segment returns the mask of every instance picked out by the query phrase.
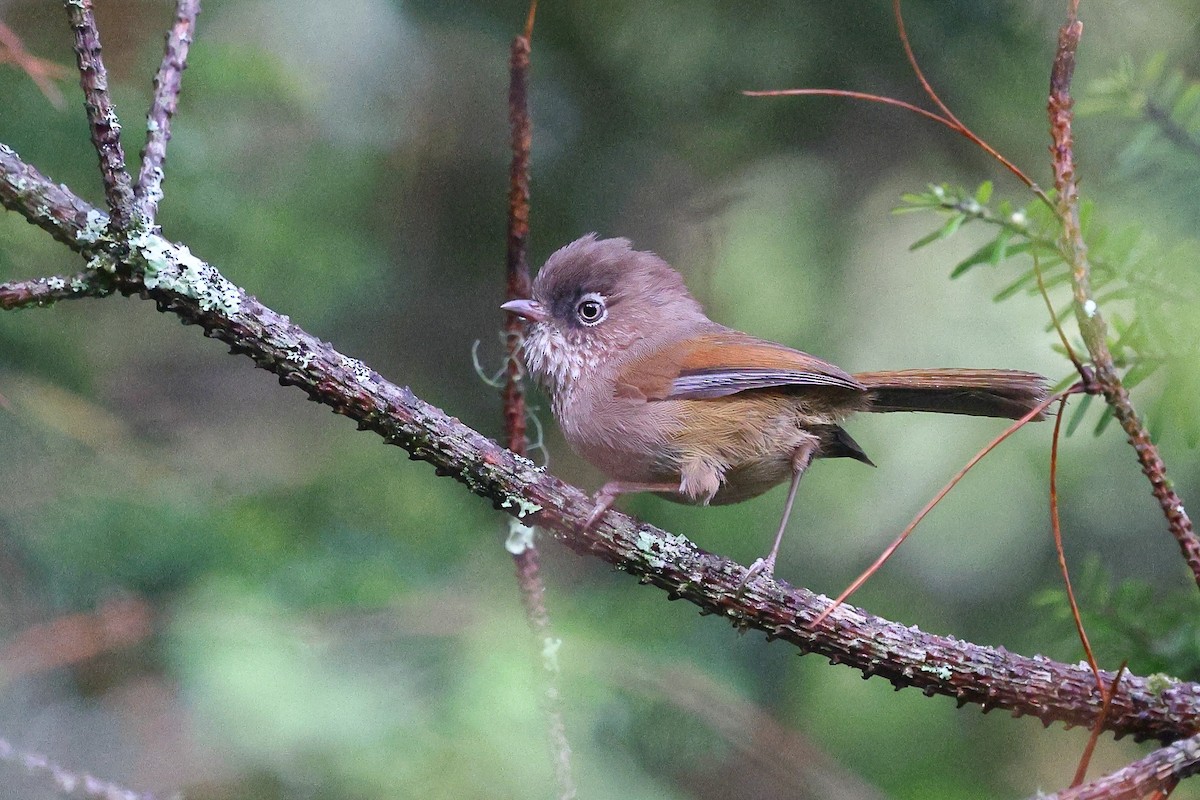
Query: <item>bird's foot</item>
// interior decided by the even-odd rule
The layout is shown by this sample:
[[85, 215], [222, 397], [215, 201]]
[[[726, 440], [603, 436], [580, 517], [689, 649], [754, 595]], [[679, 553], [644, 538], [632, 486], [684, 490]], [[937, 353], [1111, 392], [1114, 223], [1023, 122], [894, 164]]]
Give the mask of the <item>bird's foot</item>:
[[583, 526], [583, 531], [589, 531], [611, 507], [615, 501], [617, 495], [610, 493], [606, 493], [603, 489], [593, 497], [595, 502], [594, 506]]
[[747, 570], [739, 586], [739, 592], [744, 592], [750, 583], [764, 577], [769, 579], [773, 577], [775, 562], [774, 554], [765, 558], [758, 558]]

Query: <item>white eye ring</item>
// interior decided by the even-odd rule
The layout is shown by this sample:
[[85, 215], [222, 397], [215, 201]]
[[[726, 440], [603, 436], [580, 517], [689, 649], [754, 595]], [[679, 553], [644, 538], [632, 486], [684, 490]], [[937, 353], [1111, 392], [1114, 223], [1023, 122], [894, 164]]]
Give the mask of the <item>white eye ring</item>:
[[575, 312], [577, 317], [581, 323], [587, 326], [594, 326], [599, 324], [607, 318], [607, 309], [604, 297], [598, 293], [590, 292], [582, 296], [576, 305]]

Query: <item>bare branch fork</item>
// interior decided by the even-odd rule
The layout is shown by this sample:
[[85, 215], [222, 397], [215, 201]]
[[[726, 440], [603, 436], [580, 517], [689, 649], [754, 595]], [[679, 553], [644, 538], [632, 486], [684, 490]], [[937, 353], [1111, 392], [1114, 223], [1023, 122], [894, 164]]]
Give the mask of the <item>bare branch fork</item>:
[[[122, 173], [118, 120], [108, 115], [98, 46], [87, 0], [67, 2], [79, 46], [88, 55], [83, 81], [111, 214], [95, 208], [20, 160], [13, 150], [0, 144], [0, 202], [86, 258], [89, 270], [77, 278], [154, 301], [161, 312], [171, 313], [277, 376], [281, 384], [299, 386], [310, 397], [433, 466], [438, 474], [452, 477], [525, 524], [541, 525], [574, 551], [599, 558], [711, 614], [720, 614], [741, 630], [754, 629], [791, 643], [802, 653], [816, 653], [892, 683], [977, 705], [1074, 725], [1093, 725], [1103, 701], [1090, 669], [929, 634], [843, 605], [814, 630], [809, 625], [830, 601], [824, 596], [780, 582], [762, 581], [742, 591], [743, 566], [699, 549], [688, 540], [617, 513], [609, 514], [590, 530], [581, 531], [593, 505], [589, 497], [418, 398], [410, 389], [390, 383], [366, 365], [335, 350], [245, 292], [187, 249], [154, 231], [134, 205], [139, 192]], [[1176, 743], [1168, 755], [1177, 763], [1200, 719], [1200, 685], [1130, 676], [1123, 679], [1102, 725], [1115, 733]], [[0, 285], [0, 307], [11, 308], [56, 299], [103, 293], [86, 287], [70, 292], [51, 289], [47, 278]]]

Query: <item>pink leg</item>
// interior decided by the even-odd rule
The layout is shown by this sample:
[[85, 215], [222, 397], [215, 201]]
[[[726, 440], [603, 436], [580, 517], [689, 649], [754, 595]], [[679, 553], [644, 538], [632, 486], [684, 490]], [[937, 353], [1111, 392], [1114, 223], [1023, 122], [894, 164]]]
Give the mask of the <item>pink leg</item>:
[[803, 445], [793, 454], [793, 474], [782, 519], [769, 554], [764, 558], [759, 558], [750, 566], [742, 583], [743, 588], [751, 581], [759, 577], [771, 577], [773, 572], [783, 536], [787, 527], [801, 477], [816, 455], [817, 445], [814, 441]]
[[584, 530], [590, 529], [610, 508], [620, 494], [647, 492], [678, 492], [680, 487], [677, 483], [641, 483], [617, 481], [609, 481], [594, 495], [595, 505], [584, 526]]

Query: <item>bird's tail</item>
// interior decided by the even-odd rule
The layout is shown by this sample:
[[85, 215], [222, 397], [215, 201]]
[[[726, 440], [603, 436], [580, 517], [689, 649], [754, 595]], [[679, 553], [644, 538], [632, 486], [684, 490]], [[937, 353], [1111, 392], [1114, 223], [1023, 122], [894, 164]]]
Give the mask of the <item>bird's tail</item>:
[[[1011, 370], [940, 368], [860, 373], [852, 376], [867, 387], [871, 400], [866, 410], [875, 412], [918, 411], [1018, 419], [1033, 411], [1047, 397], [1046, 378], [1035, 373]], [[1040, 414], [1033, 419], [1041, 419], [1045, 414]]]

